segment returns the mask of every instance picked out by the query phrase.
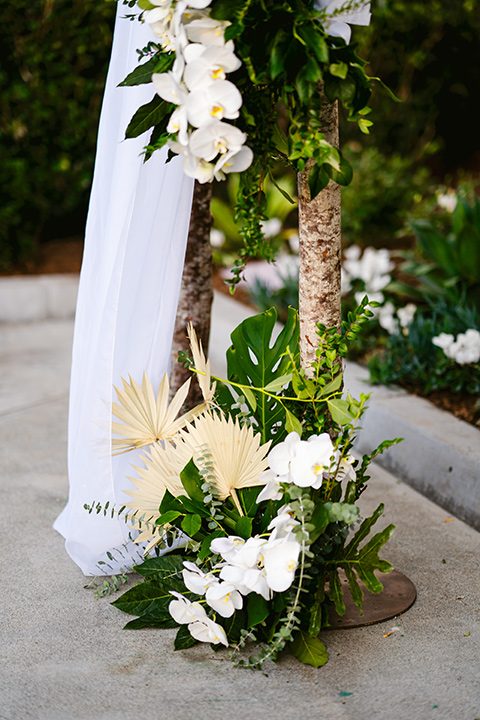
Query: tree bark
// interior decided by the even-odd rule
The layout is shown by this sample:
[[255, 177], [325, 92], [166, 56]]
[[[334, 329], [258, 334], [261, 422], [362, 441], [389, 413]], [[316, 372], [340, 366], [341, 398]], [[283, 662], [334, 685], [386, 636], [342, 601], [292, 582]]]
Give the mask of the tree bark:
[[[341, 319], [341, 187], [332, 181], [311, 202], [308, 181], [308, 174], [312, 161], [298, 177], [299, 215], [299, 302], [301, 363], [307, 375], [313, 375], [312, 364], [317, 346], [316, 323], [319, 322], [328, 327], [340, 327]], [[327, 141], [338, 148], [339, 142], [338, 117], [338, 103], [330, 104], [323, 95], [321, 122], [323, 132]]]
[[[211, 314], [211, 306], [213, 298], [212, 265], [212, 255], [210, 241], [210, 233], [212, 222], [210, 207], [212, 188], [210, 183], [201, 184], [196, 181], [195, 185], [185, 260], [172, 345], [172, 364], [170, 376], [171, 396], [193, 374], [177, 361], [179, 350], [188, 350], [187, 325], [191, 321], [206, 353], [208, 352]], [[185, 405], [185, 409], [193, 407], [203, 401], [197, 382], [193, 380]]]

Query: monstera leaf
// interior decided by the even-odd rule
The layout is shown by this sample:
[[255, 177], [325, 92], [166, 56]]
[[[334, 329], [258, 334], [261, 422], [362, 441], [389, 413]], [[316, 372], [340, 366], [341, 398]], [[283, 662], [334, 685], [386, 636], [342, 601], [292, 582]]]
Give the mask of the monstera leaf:
[[[227, 352], [228, 379], [248, 386], [265, 389], [274, 395], [288, 382], [290, 362], [285, 354], [288, 347], [293, 354], [298, 353], [299, 335], [298, 317], [296, 311], [290, 308], [285, 326], [273, 343], [272, 336], [277, 318], [276, 312], [273, 308], [245, 320], [231, 334], [232, 345]], [[262, 443], [271, 440], [275, 443], [283, 439], [286, 433], [285, 425], [286, 415], [284, 408], [276, 398], [249, 388], [243, 394], [258, 424], [262, 437]]]

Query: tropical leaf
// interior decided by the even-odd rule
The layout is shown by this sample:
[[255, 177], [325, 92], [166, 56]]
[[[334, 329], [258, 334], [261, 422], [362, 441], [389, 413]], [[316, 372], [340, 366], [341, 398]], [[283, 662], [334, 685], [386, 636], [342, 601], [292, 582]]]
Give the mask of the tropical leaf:
[[[274, 342], [272, 338], [277, 318], [276, 311], [272, 308], [263, 313], [246, 319], [231, 334], [232, 345], [227, 352], [228, 379], [249, 386], [264, 388], [289, 373], [290, 361], [285, 355], [288, 347], [294, 354], [298, 351], [299, 333], [297, 312], [290, 307], [286, 324]], [[285, 410], [275, 397], [269, 397], [262, 393], [252, 390], [256, 398], [256, 408], [251, 407], [264, 443], [269, 440], [280, 441], [286, 435], [285, 424]]]

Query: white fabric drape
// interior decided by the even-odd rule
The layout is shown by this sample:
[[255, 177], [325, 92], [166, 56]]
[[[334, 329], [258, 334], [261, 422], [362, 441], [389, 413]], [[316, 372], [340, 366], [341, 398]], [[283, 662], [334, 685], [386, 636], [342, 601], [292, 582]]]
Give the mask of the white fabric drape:
[[134, 452], [111, 458], [111, 407], [114, 385], [121, 385], [121, 378], [130, 375], [140, 383], [144, 369], [156, 388], [168, 367], [191, 209], [193, 181], [184, 175], [179, 157], [165, 166], [165, 152], [157, 151], [145, 165], [141, 153], [149, 135], [123, 142], [125, 130], [136, 109], [153, 97], [151, 85], [117, 88], [118, 83], [137, 65], [136, 49], [145, 46], [151, 38], [150, 30], [137, 21], [122, 19], [126, 8], [119, 3], [112, 52], [100, 122], [93, 184], [86, 230], [84, 259], [81, 273], [75, 325], [70, 395], [68, 461], [70, 492], [67, 506], [53, 525], [65, 538], [67, 551], [86, 575], [97, 575], [104, 561], [109, 574], [125, 567], [138, 552], [132, 542], [120, 553], [112, 551], [125, 543], [129, 531], [122, 521], [84, 510], [84, 503], [101, 502], [120, 507], [128, 498], [123, 492], [130, 484], [126, 477], [135, 473], [130, 465], [136, 461]]

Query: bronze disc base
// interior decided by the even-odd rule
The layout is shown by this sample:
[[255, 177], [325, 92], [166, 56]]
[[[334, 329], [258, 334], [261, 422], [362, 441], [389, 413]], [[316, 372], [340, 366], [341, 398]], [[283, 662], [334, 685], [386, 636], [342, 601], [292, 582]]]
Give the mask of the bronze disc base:
[[360, 580], [359, 583], [364, 594], [362, 615], [352, 599], [348, 583], [343, 571], [339, 568], [339, 574], [342, 585], [343, 595], [346, 611], [343, 616], [339, 616], [331, 605], [328, 610], [330, 628], [323, 629], [331, 629], [354, 628], [377, 623], [393, 618], [405, 612], [412, 606], [416, 599], [416, 589], [412, 582], [403, 574], [395, 570], [388, 574], [376, 574], [384, 588], [380, 594], [374, 594], [368, 591]]

